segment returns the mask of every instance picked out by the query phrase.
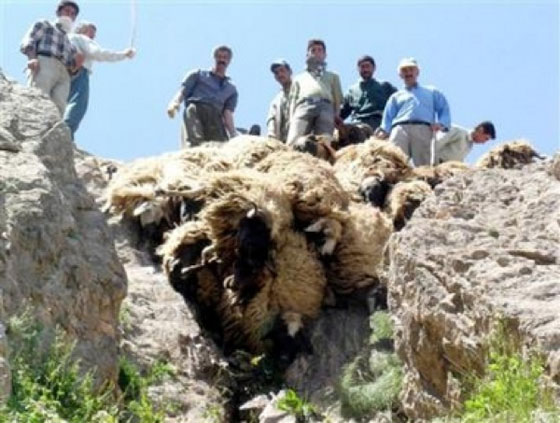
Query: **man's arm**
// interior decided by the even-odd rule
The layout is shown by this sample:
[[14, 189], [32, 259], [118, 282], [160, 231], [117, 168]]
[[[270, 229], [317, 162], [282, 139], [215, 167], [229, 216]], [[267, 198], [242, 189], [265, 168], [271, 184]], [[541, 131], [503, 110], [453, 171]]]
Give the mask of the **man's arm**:
[[183, 81], [181, 87], [169, 103], [167, 109], [168, 116], [171, 118], [174, 118], [176, 112], [179, 110], [181, 102], [191, 93], [195, 86], [198, 76], [198, 70], [188, 72]]
[[435, 110], [437, 114], [438, 118], [438, 123], [442, 126], [448, 129], [451, 127], [451, 122], [450, 111], [448, 103], [444, 95], [440, 91], [436, 90], [434, 92], [434, 102]]
[[235, 128], [233, 114], [238, 102], [238, 93], [236, 90], [235, 93], [228, 97], [224, 104], [224, 110], [223, 114], [224, 124], [230, 138], [232, 138], [238, 134]]
[[338, 74], [332, 74], [334, 75], [333, 82], [332, 91], [334, 111], [335, 113], [335, 117], [338, 117], [339, 115], [340, 108], [343, 98], [342, 90], [340, 80]]
[[345, 97], [341, 106], [339, 114], [341, 119], [344, 120], [349, 117], [352, 112], [351, 99], [351, 94], [352, 96], [351, 90], [349, 90]]
[[292, 83], [288, 99], [289, 104], [288, 108], [289, 112], [288, 116], [290, 120], [291, 118], [294, 114], [297, 103], [299, 100], [300, 89], [298, 80], [297, 82], [295, 79]]
[[279, 106], [275, 98], [271, 103], [269, 109], [266, 123], [267, 125], [267, 136], [278, 139], [280, 134], [276, 133], [277, 122], [276, 121], [277, 113], [277, 109]]
[[181, 102], [183, 101], [183, 90], [181, 87], [169, 103], [167, 109], [168, 116], [171, 118], [174, 118], [176, 112], [179, 110]]
[[223, 116], [224, 121], [224, 125], [229, 136], [231, 138], [235, 137], [237, 134], [237, 132], [235, 128], [233, 115], [233, 111], [228, 109], [224, 109]]
[[25, 35], [23, 39], [20, 47], [20, 51], [24, 54], [31, 60], [37, 58], [36, 46], [37, 42], [44, 35], [45, 31], [45, 23], [41, 21], [38, 21], [31, 27]]
[[129, 48], [122, 51], [116, 51], [108, 50], [103, 48], [95, 41], [83, 36], [84, 39], [82, 44], [83, 48], [83, 52], [86, 58], [91, 60], [100, 61], [105, 61], [109, 62], [118, 61], [134, 57], [135, 52], [134, 49]]
[[386, 134], [390, 134], [392, 123], [395, 116], [396, 116], [397, 110], [396, 98], [394, 94], [388, 99], [387, 104], [386, 103], [383, 113], [382, 121], [380, 127]]
[[34, 24], [28, 31], [24, 37], [21, 44], [20, 51], [28, 57], [28, 61], [27, 66], [30, 71], [34, 74], [38, 72], [39, 68], [39, 63], [37, 57], [36, 45], [39, 39], [44, 35], [45, 31], [45, 26], [44, 22], [40, 21]]

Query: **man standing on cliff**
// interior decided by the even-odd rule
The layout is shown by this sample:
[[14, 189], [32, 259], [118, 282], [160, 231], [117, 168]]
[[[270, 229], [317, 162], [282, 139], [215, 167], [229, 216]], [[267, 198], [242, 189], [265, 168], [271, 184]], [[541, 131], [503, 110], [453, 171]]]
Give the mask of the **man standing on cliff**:
[[418, 84], [419, 66], [414, 58], [406, 58], [401, 60], [398, 68], [400, 77], [404, 80], [405, 87], [392, 95], [385, 106], [381, 125], [376, 135], [382, 137], [388, 137], [413, 161], [415, 166], [430, 165], [432, 161], [432, 145], [435, 132], [440, 131], [446, 132], [450, 127], [451, 121], [449, 108], [446, 98], [437, 88]]
[[97, 29], [94, 23], [86, 22], [81, 22], [77, 27], [74, 33], [69, 34], [69, 38], [71, 42], [84, 57], [85, 60], [82, 67], [72, 76], [68, 104], [65, 111], [64, 120], [70, 128], [73, 140], [75, 132], [76, 132], [87, 110], [89, 99], [89, 78], [92, 71], [93, 61], [119, 61], [127, 58], [132, 59], [135, 54], [135, 50], [131, 48], [126, 49], [122, 51], [114, 51], [103, 49], [95, 40]]
[[289, 106], [288, 102], [289, 94], [292, 82], [292, 71], [290, 66], [285, 60], [279, 59], [272, 63], [270, 68], [276, 80], [281, 86], [281, 90], [274, 98], [270, 105], [267, 121], [267, 136], [286, 142], [289, 125]]
[[224, 45], [215, 48], [213, 52], [215, 63], [211, 70], [193, 70], [186, 75], [178, 92], [168, 105], [167, 112], [170, 118], [174, 117], [183, 101], [185, 106], [183, 121], [181, 141], [182, 147], [195, 146], [205, 141], [226, 141], [237, 134], [234, 124], [233, 115], [237, 104], [238, 96], [237, 89], [225, 73], [232, 59], [232, 49]]
[[290, 118], [287, 144], [292, 145], [302, 136], [310, 134], [332, 136], [335, 126], [335, 121], [340, 123], [339, 110], [342, 100], [342, 91], [339, 76], [335, 73], [326, 70], [327, 65], [325, 61], [327, 55], [324, 41], [317, 39], [311, 39], [308, 43], [306, 61], [307, 66], [306, 70], [294, 78], [290, 92]]
[[35, 22], [23, 39], [20, 48], [21, 52], [27, 56], [28, 82], [29, 86], [39, 88], [51, 98], [57, 107], [61, 115], [63, 115], [67, 102], [70, 89], [70, 71], [81, 66], [84, 60], [83, 55], [79, 53], [69, 40], [68, 35], [79, 12], [79, 6], [73, 1], [59, 1], [56, 11], [57, 19], [53, 22], [42, 20]]
[[368, 124], [374, 131], [378, 128], [381, 122], [383, 111], [388, 99], [397, 89], [387, 81], [380, 82], [373, 77], [376, 69], [376, 65], [373, 57], [366, 55], [359, 58], [357, 64], [361, 80], [351, 86], [345, 98], [340, 112], [340, 116], [343, 120], [350, 116], [353, 122], [358, 122]]

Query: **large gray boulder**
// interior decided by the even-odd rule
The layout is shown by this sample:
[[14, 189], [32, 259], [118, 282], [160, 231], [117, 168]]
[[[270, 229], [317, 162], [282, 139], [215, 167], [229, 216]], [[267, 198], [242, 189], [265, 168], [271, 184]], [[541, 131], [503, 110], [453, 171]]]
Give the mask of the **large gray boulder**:
[[426, 418], [443, 413], [461, 399], [460, 376], [481, 370], [484, 365], [484, 342], [492, 325], [499, 319], [504, 320], [526, 345], [540, 349], [547, 358], [551, 376], [560, 383], [560, 182], [557, 178], [557, 162], [547, 161], [515, 170], [488, 170], [464, 173], [437, 187], [433, 196], [424, 202], [404, 229], [391, 238], [387, 252], [389, 263], [387, 274], [390, 309], [397, 319], [396, 348], [405, 365], [406, 373], [402, 398], [404, 410], [411, 418]]
[[[216, 346], [202, 331], [191, 310], [181, 295], [174, 291], [160, 267], [146, 249], [137, 227], [129, 222], [107, 215], [109, 226], [114, 235], [118, 255], [125, 268], [128, 278], [128, 294], [123, 302], [121, 312], [121, 353], [145, 371], [158, 362], [165, 362], [174, 369], [173, 376], [151, 387], [149, 394], [156, 406], [166, 410], [166, 423], [183, 423], [203, 421], [228, 422], [229, 418], [223, 393], [229, 388], [225, 360]], [[76, 150], [74, 154], [77, 173], [100, 207], [104, 202], [105, 191], [113, 170], [117, 172], [121, 163], [91, 155], [83, 151]]]
[[112, 236], [104, 218], [75, 172], [73, 157], [74, 148], [68, 128], [60, 119], [56, 107], [46, 96], [35, 89], [29, 89], [10, 81], [0, 72], [0, 321], [5, 323], [13, 316], [27, 309], [47, 328], [62, 327], [76, 340], [76, 354], [87, 369], [96, 368], [99, 379], [116, 381], [118, 342], [118, 310], [126, 292], [126, 276], [114, 249]]

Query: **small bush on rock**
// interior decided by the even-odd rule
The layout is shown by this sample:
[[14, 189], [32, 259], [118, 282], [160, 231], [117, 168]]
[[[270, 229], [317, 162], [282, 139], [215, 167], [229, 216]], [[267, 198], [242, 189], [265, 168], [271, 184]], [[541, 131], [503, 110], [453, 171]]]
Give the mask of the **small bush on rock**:
[[27, 312], [10, 320], [7, 330], [10, 353], [9, 357], [12, 373], [12, 393], [6, 404], [0, 407], [0, 423], [163, 423], [164, 419], [163, 412], [156, 411], [147, 394], [148, 387], [172, 371], [163, 363], [156, 363], [149, 372], [149, 377], [143, 377], [129, 362], [125, 366], [121, 360], [121, 374], [126, 374], [127, 386], [123, 388], [124, 395], [119, 398], [112, 386], [107, 385], [99, 387], [95, 386], [93, 372], [83, 373], [80, 369], [80, 363], [73, 356], [75, 344], [70, 341], [62, 329], [58, 328], [54, 331], [45, 330], [31, 318], [31, 313]]

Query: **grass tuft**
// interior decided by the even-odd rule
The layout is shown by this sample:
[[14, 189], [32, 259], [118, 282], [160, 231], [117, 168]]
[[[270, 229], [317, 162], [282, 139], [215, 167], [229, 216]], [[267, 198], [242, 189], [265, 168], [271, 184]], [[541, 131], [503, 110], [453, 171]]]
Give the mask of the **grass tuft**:
[[112, 386], [94, 386], [94, 372], [83, 373], [80, 368], [80, 363], [73, 355], [75, 345], [59, 327], [54, 332], [44, 329], [36, 323], [28, 311], [8, 321], [7, 329], [10, 354], [9, 358], [12, 372], [12, 393], [6, 404], [0, 407], [0, 423], [164, 423], [163, 411], [156, 411], [147, 394], [149, 386], [171, 372], [171, 368], [164, 363], [156, 363], [149, 372], [148, 377], [144, 377], [126, 360], [120, 361], [120, 374], [125, 385], [122, 398], [118, 398]]

